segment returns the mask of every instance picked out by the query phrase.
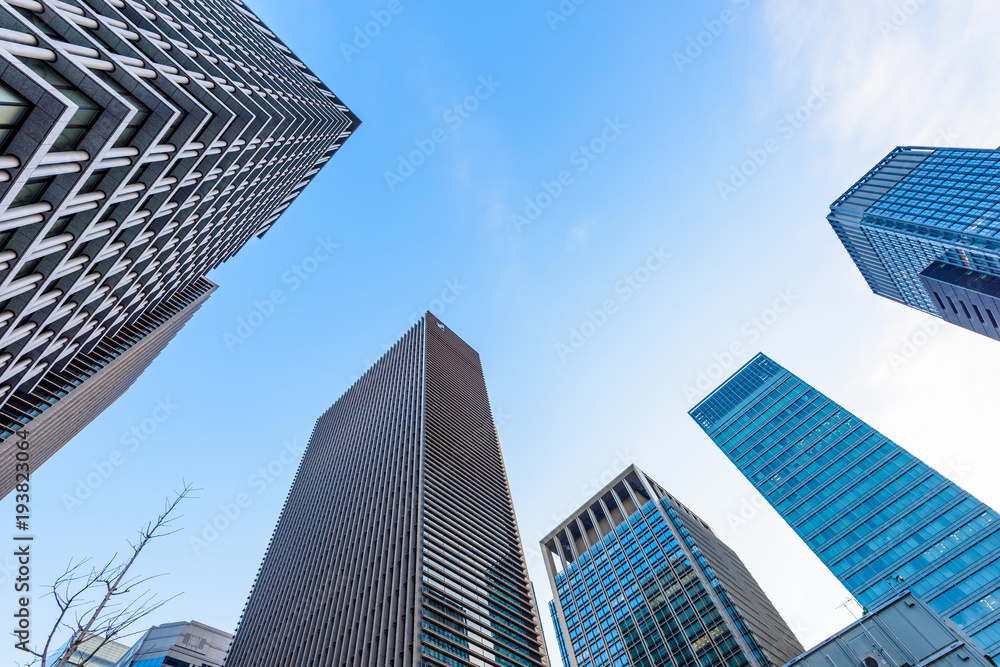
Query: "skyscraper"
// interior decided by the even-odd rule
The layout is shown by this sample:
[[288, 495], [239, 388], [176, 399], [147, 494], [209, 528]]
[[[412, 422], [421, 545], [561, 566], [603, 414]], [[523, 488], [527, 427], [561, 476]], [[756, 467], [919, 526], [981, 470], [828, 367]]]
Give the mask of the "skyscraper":
[[635, 466], [631, 466], [540, 542], [555, 600], [550, 605], [564, 667], [610, 666], [735, 667], [779, 667], [804, 651], [802, 646], [737, 555], [715, 535], [708, 525]]
[[[123, 394], [147, 368], [214, 291], [217, 287], [205, 278], [200, 278], [143, 315], [136, 322], [122, 327], [117, 334], [101, 342], [102, 346], [89, 355], [83, 354], [69, 361], [65, 375], [80, 381], [74, 390], [72, 381], [54, 390], [56, 396], [64, 396], [31, 421], [28, 428], [21, 431], [29, 443], [31, 469], [35, 469], [54, 454], [67, 442]], [[15, 489], [18, 468], [10, 465], [0, 471], [0, 497]], [[10, 438], [0, 443], [0, 461], [13, 461], [17, 451], [15, 447], [22, 439]], [[114, 351], [125, 350], [115, 357]]]
[[833, 204], [828, 219], [873, 292], [1000, 341], [1000, 155], [1000, 150], [898, 147]]
[[1000, 582], [1000, 524], [997, 513], [767, 356], [759, 354], [689, 412], [693, 418], [861, 604], [873, 607], [906, 588], [926, 600], [935, 611], [957, 623], [992, 656], [1000, 655]]
[[[162, 328], [173, 327], [192, 315], [185, 309], [213, 289], [204, 275], [234, 254], [252, 237], [263, 235], [358, 126], [358, 118], [239, 0], [173, 0], [146, 4], [140, 0], [12, 0], [0, 7], [0, 262], [0, 440], [4, 440], [68, 395], [88, 392], [89, 379]], [[135, 379], [130, 373], [112, 393], [105, 387], [80, 403], [95, 405]], [[31, 460], [36, 467], [66, 440], [39, 445]], [[73, 416], [78, 422], [62, 432], [75, 432], [97, 413]], [[8, 447], [3, 449], [0, 468], [14, 469]], [[134, 370], [150, 362], [122, 362]]]
[[226, 663], [227, 667], [419, 666], [475, 666], [527, 667], [547, 665], [538, 619], [478, 354], [429, 312], [318, 420], [248, 601]]

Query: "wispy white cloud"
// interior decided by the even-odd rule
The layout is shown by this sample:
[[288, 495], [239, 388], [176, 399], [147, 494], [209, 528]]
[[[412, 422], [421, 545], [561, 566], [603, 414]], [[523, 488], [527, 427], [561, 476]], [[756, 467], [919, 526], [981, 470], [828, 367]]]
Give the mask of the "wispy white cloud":
[[567, 232], [566, 241], [566, 250], [571, 251], [587, 242], [591, 236], [591, 232], [597, 225], [597, 220], [593, 218], [588, 218], [575, 225]]
[[987, 0], [935, 4], [925, 0], [876, 0], [865, 3], [843, 0], [818, 3], [807, 0], [768, 0], [762, 8], [770, 42], [771, 94], [794, 96], [811, 85], [826, 84], [836, 91], [836, 109], [822, 123], [834, 141], [849, 141], [857, 149], [888, 149], [890, 143], [906, 144], [994, 146], [1000, 139], [1000, 132], [991, 113], [984, 112], [1000, 105], [1000, 89], [988, 84], [1000, 64], [1000, 54], [995, 47], [995, 28], [1000, 20], [1000, 4]]

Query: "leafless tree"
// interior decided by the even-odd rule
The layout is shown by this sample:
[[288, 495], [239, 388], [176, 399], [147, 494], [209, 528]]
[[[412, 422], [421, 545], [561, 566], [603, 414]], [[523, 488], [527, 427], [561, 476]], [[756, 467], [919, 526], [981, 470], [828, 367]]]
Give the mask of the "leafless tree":
[[188, 483], [184, 483], [182, 490], [167, 498], [162, 513], [140, 530], [137, 541], [129, 541], [130, 552], [127, 558], [120, 561], [117, 554], [102, 566], [91, 566], [89, 558], [69, 563], [65, 571], [49, 588], [58, 609], [57, 617], [41, 651], [28, 650], [33, 657], [26, 665], [45, 667], [56, 635], [68, 629], [73, 634], [66, 649], [58, 661], [51, 667], [65, 667], [70, 659], [88, 639], [95, 639], [97, 643], [88, 646], [81, 658], [74, 660], [74, 664], [86, 665], [108, 642], [128, 636], [130, 627], [177, 596], [159, 600], [145, 585], [159, 575], [148, 577], [130, 575], [130, 570], [146, 546], [155, 539], [168, 536], [178, 531], [172, 524], [181, 516], [175, 514], [179, 504], [196, 490]]

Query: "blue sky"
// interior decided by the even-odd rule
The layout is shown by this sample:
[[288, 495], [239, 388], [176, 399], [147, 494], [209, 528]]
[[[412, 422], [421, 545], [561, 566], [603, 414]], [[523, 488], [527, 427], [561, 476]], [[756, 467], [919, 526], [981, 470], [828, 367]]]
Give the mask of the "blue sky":
[[[270, 232], [209, 276], [221, 287], [133, 388], [34, 475], [35, 583], [51, 582], [71, 556], [103, 559], [119, 551], [184, 477], [203, 489], [184, 509], [182, 532], [154, 545], [138, 566], [143, 574], [170, 573], [153, 584], [164, 597], [183, 591], [149, 622], [195, 620], [233, 631], [315, 419], [424, 311], [430, 309], [481, 353], [529, 564], [543, 608], [550, 597], [536, 541], [632, 461], [697, 512], [738, 552], [806, 646], [812, 645], [851, 620], [841, 604], [848, 595], [685, 414], [708, 389], [761, 349], [989, 503], [999, 507], [995, 409], [1000, 346], [871, 295], [824, 219], [830, 203], [897, 144], [998, 146], [995, 30], [1000, 9], [984, 0], [955, 3], [760, 0], [690, 3], [585, 1], [563, 17], [558, 0], [461, 3], [400, 0], [387, 21], [388, 1], [255, 0], [249, 4], [365, 122]], [[242, 493], [251, 500], [221, 533], [205, 530]], [[384, 20], [376, 36], [347, 48], [374, 13]], [[49, 626], [54, 607], [45, 598], [34, 602], [35, 628]], [[101, 469], [107, 474], [94, 489], [85, 478]], [[0, 515], [13, 515], [11, 498], [0, 503]]]

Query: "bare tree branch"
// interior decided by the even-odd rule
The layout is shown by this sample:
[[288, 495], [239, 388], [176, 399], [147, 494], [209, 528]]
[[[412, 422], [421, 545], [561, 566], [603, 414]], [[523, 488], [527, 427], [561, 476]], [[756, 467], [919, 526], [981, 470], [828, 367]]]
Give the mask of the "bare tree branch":
[[74, 633], [58, 661], [53, 667], [65, 667], [72, 656], [88, 641], [98, 639], [97, 646], [83, 651], [88, 654], [80, 664], [85, 665], [110, 641], [127, 636], [126, 630], [176, 597], [160, 600], [147, 588], [140, 593], [136, 590], [161, 575], [128, 577], [129, 572], [150, 541], [172, 535], [181, 529], [173, 526], [181, 516], [175, 513], [180, 503], [198, 489], [185, 482], [181, 490], [165, 501], [163, 510], [156, 519], [140, 529], [137, 540], [128, 542], [131, 553], [125, 561], [119, 563], [117, 554], [101, 567], [91, 566], [89, 573], [85, 569], [90, 560], [70, 561], [65, 571], [49, 588], [58, 610], [57, 617], [41, 651], [29, 650], [34, 659], [28, 664], [46, 667], [53, 640], [62, 628]]

